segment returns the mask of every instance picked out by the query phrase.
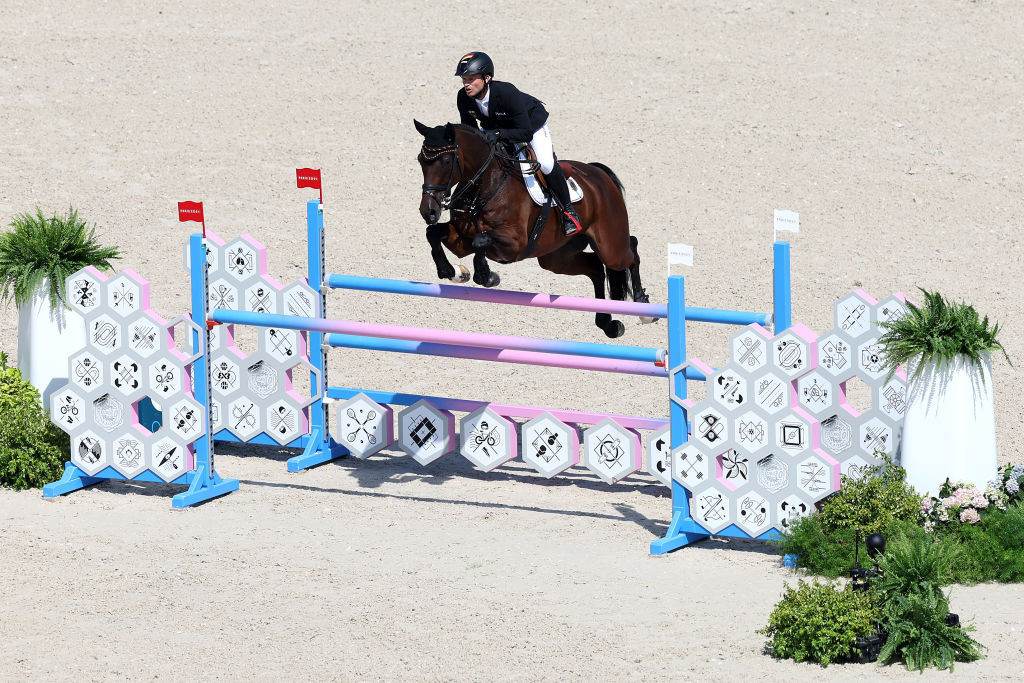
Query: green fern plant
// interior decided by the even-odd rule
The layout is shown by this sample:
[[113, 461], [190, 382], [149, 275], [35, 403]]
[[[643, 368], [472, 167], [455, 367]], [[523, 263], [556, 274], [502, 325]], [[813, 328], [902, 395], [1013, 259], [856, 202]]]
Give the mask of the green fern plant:
[[1009, 364], [1010, 359], [997, 337], [1000, 329], [998, 323], [990, 326], [988, 317], [980, 318], [974, 307], [962, 302], [956, 304], [937, 293], [920, 289], [925, 299], [921, 307], [907, 301], [908, 312], [897, 321], [880, 323], [885, 331], [879, 341], [885, 349], [885, 362], [890, 378], [897, 368], [920, 356], [922, 361], [916, 367], [915, 376], [921, 373], [928, 361], [949, 361], [959, 354], [965, 355], [975, 364], [980, 365], [982, 353], [1000, 350]]
[[26, 305], [44, 279], [49, 279], [49, 295], [51, 307], [55, 308], [65, 301], [64, 283], [67, 277], [84, 267], [92, 266], [105, 271], [112, 267], [110, 261], [121, 256], [118, 248], [101, 245], [95, 238], [95, 230], [80, 219], [76, 210], [69, 208], [66, 215], [57, 215], [47, 218], [37, 205], [35, 215], [27, 213], [17, 215], [10, 224], [11, 230], [0, 235], [0, 303], [7, 304], [13, 299], [18, 306]]

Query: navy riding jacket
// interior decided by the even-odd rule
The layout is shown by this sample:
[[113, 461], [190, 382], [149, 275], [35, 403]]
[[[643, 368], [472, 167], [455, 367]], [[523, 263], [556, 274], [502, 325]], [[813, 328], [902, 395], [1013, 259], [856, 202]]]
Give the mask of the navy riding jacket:
[[519, 90], [511, 83], [492, 80], [489, 84], [490, 91], [488, 107], [489, 114], [485, 116], [481, 113], [473, 99], [460, 88], [457, 98], [457, 105], [461, 118], [461, 123], [485, 130], [498, 130], [501, 138], [517, 143], [529, 142], [535, 132], [545, 124], [548, 118], [548, 112], [540, 100]]

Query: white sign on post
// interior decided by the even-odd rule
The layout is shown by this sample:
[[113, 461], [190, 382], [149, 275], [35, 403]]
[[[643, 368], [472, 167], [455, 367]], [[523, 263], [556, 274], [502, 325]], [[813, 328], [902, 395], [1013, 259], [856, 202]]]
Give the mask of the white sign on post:
[[671, 276], [671, 265], [678, 264], [689, 266], [693, 266], [693, 246], [681, 243], [668, 243], [668, 255], [667, 259], [668, 265], [668, 275]]
[[780, 210], [776, 209], [774, 212], [774, 228], [773, 243], [777, 237], [777, 232], [787, 231], [795, 233], [799, 233], [799, 216], [798, 212], [787, 210]]

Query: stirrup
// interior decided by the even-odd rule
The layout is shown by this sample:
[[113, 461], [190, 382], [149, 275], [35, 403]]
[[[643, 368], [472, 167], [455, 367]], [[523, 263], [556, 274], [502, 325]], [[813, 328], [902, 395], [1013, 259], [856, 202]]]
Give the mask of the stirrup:
[[569, 236], [574, 235], [582, 231], [582, 227], [576, 214], [571, 208], [563, 211], [561, 220], [563, 231], [565, 236]]

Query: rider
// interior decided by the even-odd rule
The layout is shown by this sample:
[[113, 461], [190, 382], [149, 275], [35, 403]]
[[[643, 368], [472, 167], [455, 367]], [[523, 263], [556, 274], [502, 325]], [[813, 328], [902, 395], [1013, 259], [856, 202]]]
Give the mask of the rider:
[[562, 211], [562, 227], [565, 235], [572, 235], [582, 230], [579, 218], [571, 203], [566, 178], [555, 157], [547, 124], [548, 113], [539, 100], [519, 90], [511, 83], [492, 80], [494, 71], [492, 60], [484, 52], [471, 52], [462, 57], [454, 74], [462, 78], [463, 88], [458, 92], [457, 103], [462, 123], [483, 130], [484, 137], [492, 144], [498, 140], [507, 140], [514, 143], [530, 143], [548, 186]]

